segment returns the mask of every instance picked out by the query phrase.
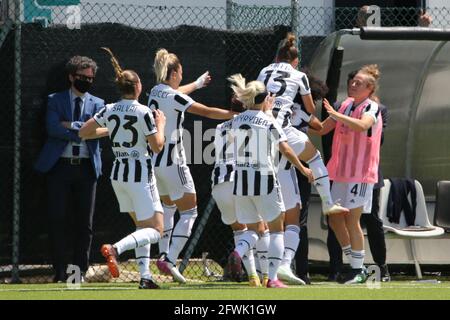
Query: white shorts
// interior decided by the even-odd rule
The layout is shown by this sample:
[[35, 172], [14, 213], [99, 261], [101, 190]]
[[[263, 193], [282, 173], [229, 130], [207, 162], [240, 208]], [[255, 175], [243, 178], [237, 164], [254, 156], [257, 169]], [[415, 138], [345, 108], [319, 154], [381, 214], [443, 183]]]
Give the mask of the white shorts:
[[271, 194], [259, 196], [235, 196], [235, 204], [237, 220], [242, 224], [255, 223], [262, 221], [270, 222], [277, 218], [281, 213], [285, 211], [284, 205], [282, 200], [281, 193], [279, 186], [275, 186]]
[[[291, 126], [287, 126], [289, 127], [283, 128], [283, 130], [286, 135], [288, 144], [292, 148], [294, 152], [297, 156], [300, 154], [304, 151], [306, 142], [310, 139], [308, 137], [306, 134]], [[285, 168], [288, 161], [284, 156], [282, 156], [279, 165], [280, 171]]]
[[363, 207], [363, 212], [371, 212], [373, 191], [374, 184], [360, 183], [349, 183], [333, 182], [331, 190], [331, 194], [333, 199], [338, 202], [344, 207], [351, 209]]
[[298, 203], [301, 207], [301, 200], [299, 190], [297, 177], [296, 172], [294, 167], [291, 167], [289, 170], [279, 169], [277, 177], [280, 185], [283, 202], [286, 210], [292, 209], [297, 206]]
[[308, 136], [306, 134], [291, 126], [287, 127], [283, 129], [287, 137], [287, 141], [289, 145], [294, 151], [296, 155], [300, 154], [304, 151], [305, 147], [305, 143], [309, 140]]
[[234, 182], [228, 181], [221, 183], [214, 186], [211, 193], [221, 213], [221, 218], [224, 224], [230, 225], [236, 222], [237, 220], [235, 208], [235, 203], [234, 199], [235, 195], [233, 195]]
[[158, 191], [161, 196], [169, 196], [172, 201], [182, 198], [185, 193], [196, 193], [194, 184], [189, 168], [185, 165], [175, 165], [167, 167], [155, 167], [154, 170], [157, 182]]
[[135, 212], [137, 221], [141, 221], [149, 219], [153, 216], [156, 211], [162, 213], [163, 211], [158, 192], [155, 182], [149, 183], [134, 183], [111, 180], [112, 186], [118, 200], [121, 212]]

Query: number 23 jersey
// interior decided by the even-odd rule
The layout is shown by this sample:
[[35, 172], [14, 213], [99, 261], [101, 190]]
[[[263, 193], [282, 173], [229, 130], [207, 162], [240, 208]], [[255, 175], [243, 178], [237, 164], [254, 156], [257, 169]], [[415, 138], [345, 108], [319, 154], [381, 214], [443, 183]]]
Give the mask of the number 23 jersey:
[[147, 106], [141, 105], [138, 101], [124, 99], [115, 103], [109, 104], [100, 110], [93, 118], [100, 126], [108, 128], [110, 138], [115, 159], [111, 174], [111, 179], [116, 181], [131, 182], [148, 182], [149, 171], [151, 167], [151, 150], [148, 145], [146, 137], [155, 134], [157, 130], [151, 110]]
[[276, 96], [273, 106], [273, 114], [279, 125], [283, 128], [291, 125], [292, 109], [294, 102], [300, 100], [302, 95], [307, 95], [311, 93], [307, 76], [303, 73], [293, 68], [291, 64], [282, 62], [283, 63], [273, 63], [261, 70], [257, 80], [263, 82], [266, 86], [267, 90]]

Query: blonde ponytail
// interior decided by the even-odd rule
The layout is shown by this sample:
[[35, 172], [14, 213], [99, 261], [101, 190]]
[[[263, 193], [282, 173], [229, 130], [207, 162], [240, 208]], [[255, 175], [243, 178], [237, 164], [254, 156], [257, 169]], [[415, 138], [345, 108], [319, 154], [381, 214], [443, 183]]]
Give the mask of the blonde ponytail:
[[137, 73], [131, 70], [123, 70], [120, 65], [117, 59], [109, 48], [100, 47], [110, 55], [111, 59], [110, 59], [116, 75], [116, 83], [122, 95], [130, 95], [135, 93], [135, 85], [140, 81], [139, 77]]
[[118, 61], [110, 49], [106, 47], [100, 47], [109, 54], [111, 58], [111, 62], [113, 66], [116, 76], [117, 79], [121, 79], [123, 76], [123, 71]]
[[165, 81], [169, 80], [171, 72], [179, 69], [180, 63], [178, 58], [175, 54], [169, 53], [166, 49], [162, 48], [156, 52], [154, 62], [154, 69], [157, 83], [162, 83]]
[[255, 97], [260, 94], [266, 92], [265, 86], [262, 82], [258, 81], [252, 81], [246, 84], [246, 79], [240, 74], [236, 74], [231, 76], [226, 79], [232, 83], [230, 87], [233, 91], [238, 101], [242, 102], [246, 109], [255, 109]]

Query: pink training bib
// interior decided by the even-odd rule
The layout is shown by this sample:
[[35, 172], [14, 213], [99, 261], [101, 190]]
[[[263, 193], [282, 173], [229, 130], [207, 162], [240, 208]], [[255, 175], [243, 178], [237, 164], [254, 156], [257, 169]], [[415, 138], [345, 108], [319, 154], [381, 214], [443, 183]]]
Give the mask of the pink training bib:
[[[377, 116], [377, 122], [370, 128], [366, 131], [358, 132], [351, 129], [346, 125], [339, 121], [337, 121], [334, 134], [332, 146], [332, 155], [327, 167], [329, 174], [330, 180], [341, 182], [370, 183], [376, 183], [378, 179], [378, 171], [380, 152], [380, 147], [382, 128], [382, 122], [380, 111]], [[367, 106], [375, 102], [367, 98], [348, 115], [352, 117], [360, 120]], [[354, 98], [347, 98], [341, 105], [339, 109], [339, 113], [344, 113], [354, 102]]]

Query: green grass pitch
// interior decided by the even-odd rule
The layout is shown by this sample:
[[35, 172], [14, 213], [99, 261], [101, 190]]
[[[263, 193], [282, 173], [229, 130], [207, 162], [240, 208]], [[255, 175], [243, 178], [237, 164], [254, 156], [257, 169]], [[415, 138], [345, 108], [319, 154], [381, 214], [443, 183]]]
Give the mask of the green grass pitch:
[[82, 284], [79, 289], [70, 289], [64, 284], [42, 284], [0, 285], [0, 300], [145, 300], [347, 300], [351, 299], [360, 300], [414, 300], [418, 299], [431, 300], [450, 300], [450, 281], [442, 281], [438, 283], [432, 283], [412, 281], [394, 281], [389, 283], [380, 283], [380, 288], [369, 288], [366, 284], [356, 285], [340, 285], [336, 283], [324, 282], [315, 282], [309, 286], [294, 286], [284, 289], [251, 288], [245, 283], [213, 282], [180, 285], [171, 283], [162, 285], [162, 290], [138, 290], [136, 283], [119, 284], [115, 283], [94, 283]]

